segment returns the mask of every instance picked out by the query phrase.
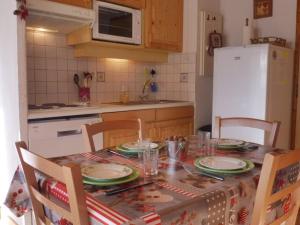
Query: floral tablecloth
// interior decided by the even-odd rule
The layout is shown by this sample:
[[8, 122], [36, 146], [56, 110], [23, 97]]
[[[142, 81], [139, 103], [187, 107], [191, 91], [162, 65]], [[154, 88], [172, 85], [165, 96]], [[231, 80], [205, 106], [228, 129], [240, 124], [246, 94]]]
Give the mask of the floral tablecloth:
[[[120, 224], [153, 225], [157, 224], [176, 225], [225, 225], [250, 224], [254, 202], [260, 171], [259, 165], [250, 172], [235, 176], [226, 176], [225, 181], [221, 181], [198, 175], [192, 175], [186, 172], [180, 163], [170, 160], [162, 154], [159, 169], [159, 174], [153, 179], [155, 183], [111, 196], [105, 195], [106, 189], [91, 185], [85, 185], [87, 209], [91, 225], [106, 224]], [[141, 171], [142, 175], [137, 182], [146, 179], [143, 175], [142, 166], [138, 159], [127, 159], [117, 156], [105, 151], [100, 151], [93, 153], [85, 153], [51, 159], [61, 165], [72, 161], [82, 165], [87, 165], [105, 162], [114, 162], [130, 165]], [[16, 215], [21, 215], [31, 208], [30, 202], [24, 182], [22, 172], [19, 168], [12, 183], [11, 189], [6, 200], [6, 205], [14, 211]], [[52, 180], [38, 175], [40, 187], [49, 194], [49, 197], [59, 199], [62, 205], [68, 203], [68, 198], [64, 184]], [[296, 164], [279, 172], [273, 190], [277, 191], [289, 183], [295, 182], [298, 178], [300, 165]], [[218, 151], [217, 155], [232, 155], [242, 158], [250, 159], [254, 161], [261, 162], [266, 151], [272, 151], [261, 146], [258, 150], [250, 152], [227, 152]], [[286, 213], [289, 209], [290, 200], [288, 195], [287, 198], [272, 205], [267, 212], [269, 221]], [[56, 224], [69, 224], [66, 220], [47, 210], [48, 214]], [[199, 156], [199, 152], [195, 151], [189, 153], [185, 163], [193, 164], [193, 160]]]

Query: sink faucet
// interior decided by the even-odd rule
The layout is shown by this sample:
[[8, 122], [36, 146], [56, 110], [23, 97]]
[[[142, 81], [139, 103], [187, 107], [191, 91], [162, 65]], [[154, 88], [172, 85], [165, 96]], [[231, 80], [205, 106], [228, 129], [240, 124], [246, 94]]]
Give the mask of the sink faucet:
[[141, 101], [145, 101], [147, 98], [148, 100], [149, 94], [144, 92], [146, 92], [146, 89], [149, 85], [151, 81], [151, 79], [149, 79], [145, 81], [143, 87], [142, 91], [142, 95], [139, 96], [139, 97]]

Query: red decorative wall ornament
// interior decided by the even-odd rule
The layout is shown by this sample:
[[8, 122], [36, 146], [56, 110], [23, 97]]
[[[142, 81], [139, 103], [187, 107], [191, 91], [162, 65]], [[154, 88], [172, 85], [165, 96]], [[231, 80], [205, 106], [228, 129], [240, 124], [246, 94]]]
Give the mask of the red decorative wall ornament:
[[19, 5], [18, 10], [17, 8], [14, 12], [14, 15], [16, 15], [20, 17], [22, 21], [23, 20], [26, 20], [26, 18], [28, 15], [28, 10], [26, 6], [26, 0], [17, 0], [18, 3], [19, 1]]

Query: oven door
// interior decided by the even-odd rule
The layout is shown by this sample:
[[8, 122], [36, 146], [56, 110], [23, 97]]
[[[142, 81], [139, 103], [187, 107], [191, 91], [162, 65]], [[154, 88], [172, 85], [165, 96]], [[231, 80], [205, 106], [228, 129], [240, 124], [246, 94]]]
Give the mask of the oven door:
[[115, 42], [120, 42], [134, 44], [141, 44], [141, 11], [130, 8], [108, 3], [99, 1], [94, 1], [94, 9], [96, 14], [96, 18], [93, 27], [93, 39], [97, 39]]
[[[81, 125], [86, 124], [91, 124], [101, 122], [101, 118], [98, 116], [88, 116], [86, 117], [73, 118], [61, 119], [51, 119], [39, 121], [34, 121], [29, 123], [29, 149], [33, 152], [47, 158], [82, 153], [87, 151], [81, 129]], [[98, 134], [93, 137], [95, 144], [97, 150], [103, 148], [103, 138], [102, 134]]]

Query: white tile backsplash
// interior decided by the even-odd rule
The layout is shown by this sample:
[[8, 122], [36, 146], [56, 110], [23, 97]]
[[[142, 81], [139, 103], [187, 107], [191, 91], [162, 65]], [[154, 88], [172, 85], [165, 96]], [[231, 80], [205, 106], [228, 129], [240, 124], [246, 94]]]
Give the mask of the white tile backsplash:
[[[125, 60], [94, 58], [74, 58], [74, 49], [66, 44], [66, 36], [59, 34], [27, 31], [27, 50], [28, 84], [28, 95], [30, 104], [37, 104], [53, 102], [70, 103], [78, 101], [78, 89], [72, 80], [75, 72], [81, 76], [83, 72], [89, 72], [94, 74], [91, 86], [91, 102], [106, 102], [119, 101], [120, 91], [123, 89], [128, 90], [129, 94], [130, 100], [138, 100], [141, 94], [144, 82], [148, 78], [145, 71], [152, 68], [156, 69], [157, 74], [154, 79], [158, 84], [158, 92], [154, 94], [150, 93], [150, 98], [178, 100], [189, 100], [194, 101], [195, 97], [195, 85], [196, 53], [183, 53], [169, 54], [167, 63], [154, 64], [137, 62]], [[105, 82], [97, 82], [96, 76], [97, 72], [105, 72]], [[180, 83], [180, 73], [188, 73], [188, 83]]]

